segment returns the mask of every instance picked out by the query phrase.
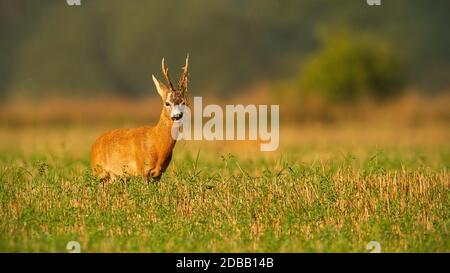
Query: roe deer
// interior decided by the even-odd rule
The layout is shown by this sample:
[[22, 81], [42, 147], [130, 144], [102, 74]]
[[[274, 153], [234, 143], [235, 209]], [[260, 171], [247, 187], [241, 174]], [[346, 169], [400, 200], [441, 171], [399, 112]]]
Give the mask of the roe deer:
[[92, 149], [91, 160], [93, 173], [103, 181], [108, 180], [113, 180], [118, 176], [126, 175], [142, 176], [146, 177], [147, 181], [153, 178], [158, 180], [167, 167], [171, 160], [172, 152], [176, 142], [172, 135], [172, 128], [181, 124], [183, 113], [187, 100], [186, 96], [188, 80], [188, 63], [189, 57], [188, 55], [179, 80], [178, 88], [174, 88], [170, 80], [168, 70], [162, 58], [162, 70], [166, 83], [166, 85], [151, 75], [157, 90], [163, 101], [163, 107], [159, 121], [156, 126], [152, 127], [146, 126], [138, 128], [126, 129], [119, 129], [108, 132], [99, 137], [95, 142]]

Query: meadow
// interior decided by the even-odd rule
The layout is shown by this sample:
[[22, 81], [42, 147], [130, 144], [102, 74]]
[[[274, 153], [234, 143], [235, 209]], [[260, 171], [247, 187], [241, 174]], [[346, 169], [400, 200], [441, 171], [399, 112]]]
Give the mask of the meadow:
[[[260, 152], [258, 143], [245, 141], [228, 142], [184, 141], [177, 143], [171, 165], [158, 183], [147, 183], [144, 179], [136, 178], [103, 184], [92, 176], [89, 166], [90, 145], [100, 133], [113, 128], [140, 125], [160, 105], [151, 110], [145, 107], [129, 121], [95, 122], [88, 116], [66, 122], [69, 117], [49, 121], [39, 117], [49, 116], [36, 110], [30, 115], [38, 120], [27, 121], [16, 104], [14, 116], [2, 111], [0, 133], [0, 252], [67, 252], [66, 245], [69, 241], [79, 241], [82, 252], [367, 252], [367, 243], [374, 240], [380, 243], [382, 252], [449, 252], [450, 166], [450, 135], [448, 99], [441, 107], [424, 108], [422, 104], [392, 109], [385, 108], [362, 120], [343, 119], [339, 121], [281, 122], [280, 149], [270, 153]], [[87, 107], [81, 112], [96, 115], [94, 107]], [[60, 108], [67, 112], [70, 106]], [[52, 117], [62, 118], [53, 112]], [[413, 114], [403, 117], [408, 111]]]

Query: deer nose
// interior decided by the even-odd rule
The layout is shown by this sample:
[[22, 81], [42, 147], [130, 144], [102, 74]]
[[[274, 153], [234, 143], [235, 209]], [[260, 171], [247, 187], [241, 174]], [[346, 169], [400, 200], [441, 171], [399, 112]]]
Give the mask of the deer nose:
[[174, 120], [178, 120], [182, 118], [183, 114], [183, 112], [180, 112], [176, 114], [171, 118]]

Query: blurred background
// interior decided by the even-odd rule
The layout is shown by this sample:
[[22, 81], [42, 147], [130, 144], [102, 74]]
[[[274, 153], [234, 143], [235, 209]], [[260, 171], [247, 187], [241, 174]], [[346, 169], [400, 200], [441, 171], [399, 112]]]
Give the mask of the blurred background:
[[[0, 0], [0, 251], [64, 252], [68, 241], [80, 241], [83, 251], [130, 252], [277, 252], [366, 252], [367, 241], [380, 241], [384, 252], [450, 252], [449, 228], [450, 204], [450, 0], [381, 0], [381, 6], [369, 6], [365, 0], [81, 0], [81, 6], [69, 6], [65, 0]], [[189, 97], [203, 96], [203, 104], [259, 104], [280, 106], [280, 146], [275, 152], [261, 152], [259, 141], [181, 141], [176, 144], [172, 160], [160, 183], [154, 185], [131, 179], [125, 183], [103, 184], [91, 178], [90, 151], [95, 139], [105, 132], [118, 128], [155, 125], [163, 106], [151, 78], [151, 73], [162, 79], [161, 60], [164, 56], [174, 83], [178, 80], [187, 52], [190, 56]]]
[[[450, 38], [448, 34], [450, 2], [443, 0], [436, 1], [410, 0], [383, 1], [382, 6], [368, 6], [364, 0], [340, 1], [322, 0], [282, 1], [264, 0], [242, 1], [235, 0], [155, 1], [136, 0], [124, 2], [119, 0], [103, 1], [83, 0], [81, 6], [68, 6], [65, 0], [36, 1], [28, 0], [13, 1], [1, 0], [0, 5], [0, 34], [1, 40], [0, 91], [3, 98], [22, 96], [42, 97], [50, 95], [79, 96], [116, 95], [137, 97], [148, 95], [150, 87], [149, 74], [159, 72], [161, 58], [165, 55], [171, 68], [181, 66], [187, 51], [192, 55], [192, 75], [191, 90], [197, 94], [216, 94], [229, 97], [235, 95], [234, 90], [243, 90], [255, 84], [269, 84], [279, 80], [293, 80], [293, 88], [300, 88], [298, 80], [314, 81], [323, 74], [334, 76], [319, 86], [327, 89], [335, 83], [334, 96], [354, 97], [356, 90], [343, 91], [338, 89], [379, 89], [374, 95], [386, 96], [390, 88], [406, 86], [419, 88], [424, 92], [441, 91], [450, 85]], [[354, 82], [340, 82], [354, 76]]]
[[204, 96], [204, 103], [231, 103], [280, 104], [282, 125], [323, 124], [328, 126], [353, 122], [374, 126], [377, 122], [394, 127], [439, 125], [439, 130], [433, 127], [432, 132], [446, 139], [450, 120], [450, 38], [448, 34], [450, 1], [405, 0], [383, 1], [381, 6], [369, 6], [365, 0], [340, 1], [326, 0], [255, 0], [251, 1], [229, 0], [159, 0], [107, 1], [81, 0], [81, 6], [70, 6], [63, 0], [36, 1], [30, 0], [0, 0], [0, 118], [2, 134], [17, 139], [11, 128], [29, 125], [101, 124], [106, 129], [116, 126], [132, 126], [153, 123], [158, 117], [162, 105], [149, 76], [153, 73], [161, 79], [160, 62], [164, 56], [175, 82], [186, 55], [190, 54], [190, 96]]

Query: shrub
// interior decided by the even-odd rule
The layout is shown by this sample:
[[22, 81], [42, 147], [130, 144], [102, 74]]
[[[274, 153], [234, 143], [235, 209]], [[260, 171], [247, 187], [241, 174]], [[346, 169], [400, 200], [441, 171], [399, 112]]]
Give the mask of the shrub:
[[352, 101], [362, 97], [373, 97], [379, 99], [383, 99], [398, 95], [404, 82], [404, 74], [400, 59], [395, 53], [392, 48], [388, 43], [365, 36], [359, 36], [351, 35], [347, 32], [341, 32], [331, 35], [322, 35], [322, 46], [321, 50], [314, 54], [305, 65], [302, 70], [299, 79], [301, 90], [318, 93], [328, 100], [337, 101]]

